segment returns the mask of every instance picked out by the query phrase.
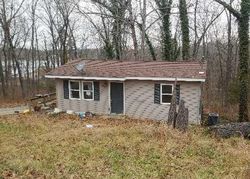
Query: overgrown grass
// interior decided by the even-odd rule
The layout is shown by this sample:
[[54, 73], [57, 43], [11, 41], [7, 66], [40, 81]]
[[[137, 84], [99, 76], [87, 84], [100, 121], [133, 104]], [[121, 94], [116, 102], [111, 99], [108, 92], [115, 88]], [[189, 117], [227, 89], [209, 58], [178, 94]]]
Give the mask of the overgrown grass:
[[[81, 122], [77, 117], [62, 115], [54, 117], [38, 114], [29, 114], [31, 115], [10, 116], [0, 117], [0, 174], [4, 177], [19, 177], [76, 178], [147, 178], [164, 178], [168, 177], [181, 178], [246, 178], [250, 176], [250, 142], [241, 138], [221, 139], [217, 139], [207, 133], [206, 130], [199, 127], [191, 127], [187, 134], [183, 134], [177, 131], [171, 129], [158, 122], [133, 120], [128, 118], [110, 119], [102, 117], [98, 117]], [[93, 124], [94, 128], [90, 129], [85, 127], [88, 124]]]

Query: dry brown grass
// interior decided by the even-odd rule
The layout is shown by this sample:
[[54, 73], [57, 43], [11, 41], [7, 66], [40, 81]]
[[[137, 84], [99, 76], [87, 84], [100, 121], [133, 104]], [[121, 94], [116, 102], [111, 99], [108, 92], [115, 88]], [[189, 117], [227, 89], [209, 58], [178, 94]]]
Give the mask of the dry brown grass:
[[[51, 117], [41, 114], [25, 115], [0, 117], [0, 174], [4, 177], [26, 177], [67, 178], [136, 178], [164, 178], [168, 177], [181, 178], [248, 178], [250, 171], [250, 142], [241, 138], [221, 139], [217, 139], [207, 133], [206, 130], [200, 127], [191, 127], [188, 133], [183, 134], [164, 125], [156, 122], [137, 120], [124, 117], [120, 118], [111, 118], [98, 117], [80, 122], [76, 116], [62, 115]], [[90, 129], [86, 128], [86, 124], [93, 124], [94, 128]]]
[[225, 106], [227, 107], [223, 107], [221, 104], [217, 103], [212, 103], [214, 104], [211, 104], [204, 109], [204, 113], [208, 114], [208, 113], [212, 112], [213, 113], [218, 113], [220, 116], [220, 118], [230, 121], [234, 121], [234, 122], [238, 120], [238, 104], [231, 105]]
[[22, 99], [17, 100], [15, 99], [16, 100], [6, 99], [1, 99], [0, 97], [0, 108], [7, 108], [14, 107], [18, 106], [25, 105], [26, 101]]

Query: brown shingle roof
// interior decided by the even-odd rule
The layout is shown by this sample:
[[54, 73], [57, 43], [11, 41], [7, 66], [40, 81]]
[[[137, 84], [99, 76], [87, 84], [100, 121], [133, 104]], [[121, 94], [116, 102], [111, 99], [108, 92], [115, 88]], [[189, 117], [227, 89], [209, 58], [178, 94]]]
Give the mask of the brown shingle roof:
[[[182, 78], [201, 79], [205, 79], [206, 75], [206, 65], [196, 61], [196, 62], [192, 61], [188, 62], [177, 62], [155, 61], [128, 61], [106, 60], [77, 60], [66, 64], [53, 70], [46, 75], [46, 77], [56, 77], [60, 76], [64, 77], [68, 76], [75, 77], [95, 77], [118, 78], [135, 77], [160, 78]], [[77, 65], [82, 63], [84, 64], [84, 72], [78, 71], [76, 68]], [[203, 71], [205, 73], [199, 73]]]

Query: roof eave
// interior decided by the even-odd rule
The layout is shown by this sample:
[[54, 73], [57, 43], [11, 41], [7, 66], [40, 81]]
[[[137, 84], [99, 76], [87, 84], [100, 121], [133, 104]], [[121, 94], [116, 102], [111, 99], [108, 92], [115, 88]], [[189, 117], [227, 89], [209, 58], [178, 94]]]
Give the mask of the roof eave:
[[175, 78], [157, 77], [122, 77], [124, 78], [116, 77], [92, 77], [74, 76], [65, 76], [49, 75], [45, 75], [45, 78], [56, 79], [63, 79], [86, 80], [101, 80], [114, 81], [118, 81], [135, 80], [142, 80], [159, 81], [178, 81], [195, 82], [205, 82], [205, 78]]

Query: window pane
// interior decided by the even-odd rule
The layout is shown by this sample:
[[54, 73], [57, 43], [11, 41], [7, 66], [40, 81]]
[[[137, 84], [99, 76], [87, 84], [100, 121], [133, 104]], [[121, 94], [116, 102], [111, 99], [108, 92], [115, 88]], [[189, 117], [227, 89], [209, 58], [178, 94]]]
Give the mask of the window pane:
[[93, 93], [90, 91], [84, 91], [84, 99], [93, 99]]
[[172, 93], [172, 86], [170, 85], [162, 85], [162, 93]]
[[70, 86], [72, 90], [73, 89], [79, 90], [79, 82], [70, 82]]
[[83, 85], [83, 89], [86, 90], [92, 90], [92, 83], [90, 82], [84, 82]]
[[78, 91], [71, 91], [71, 98], [78, 98], [79, 100], [80, 96], [80, 92]]
[[162, 103], [171, 103], [172, 95], [162, 95]]

